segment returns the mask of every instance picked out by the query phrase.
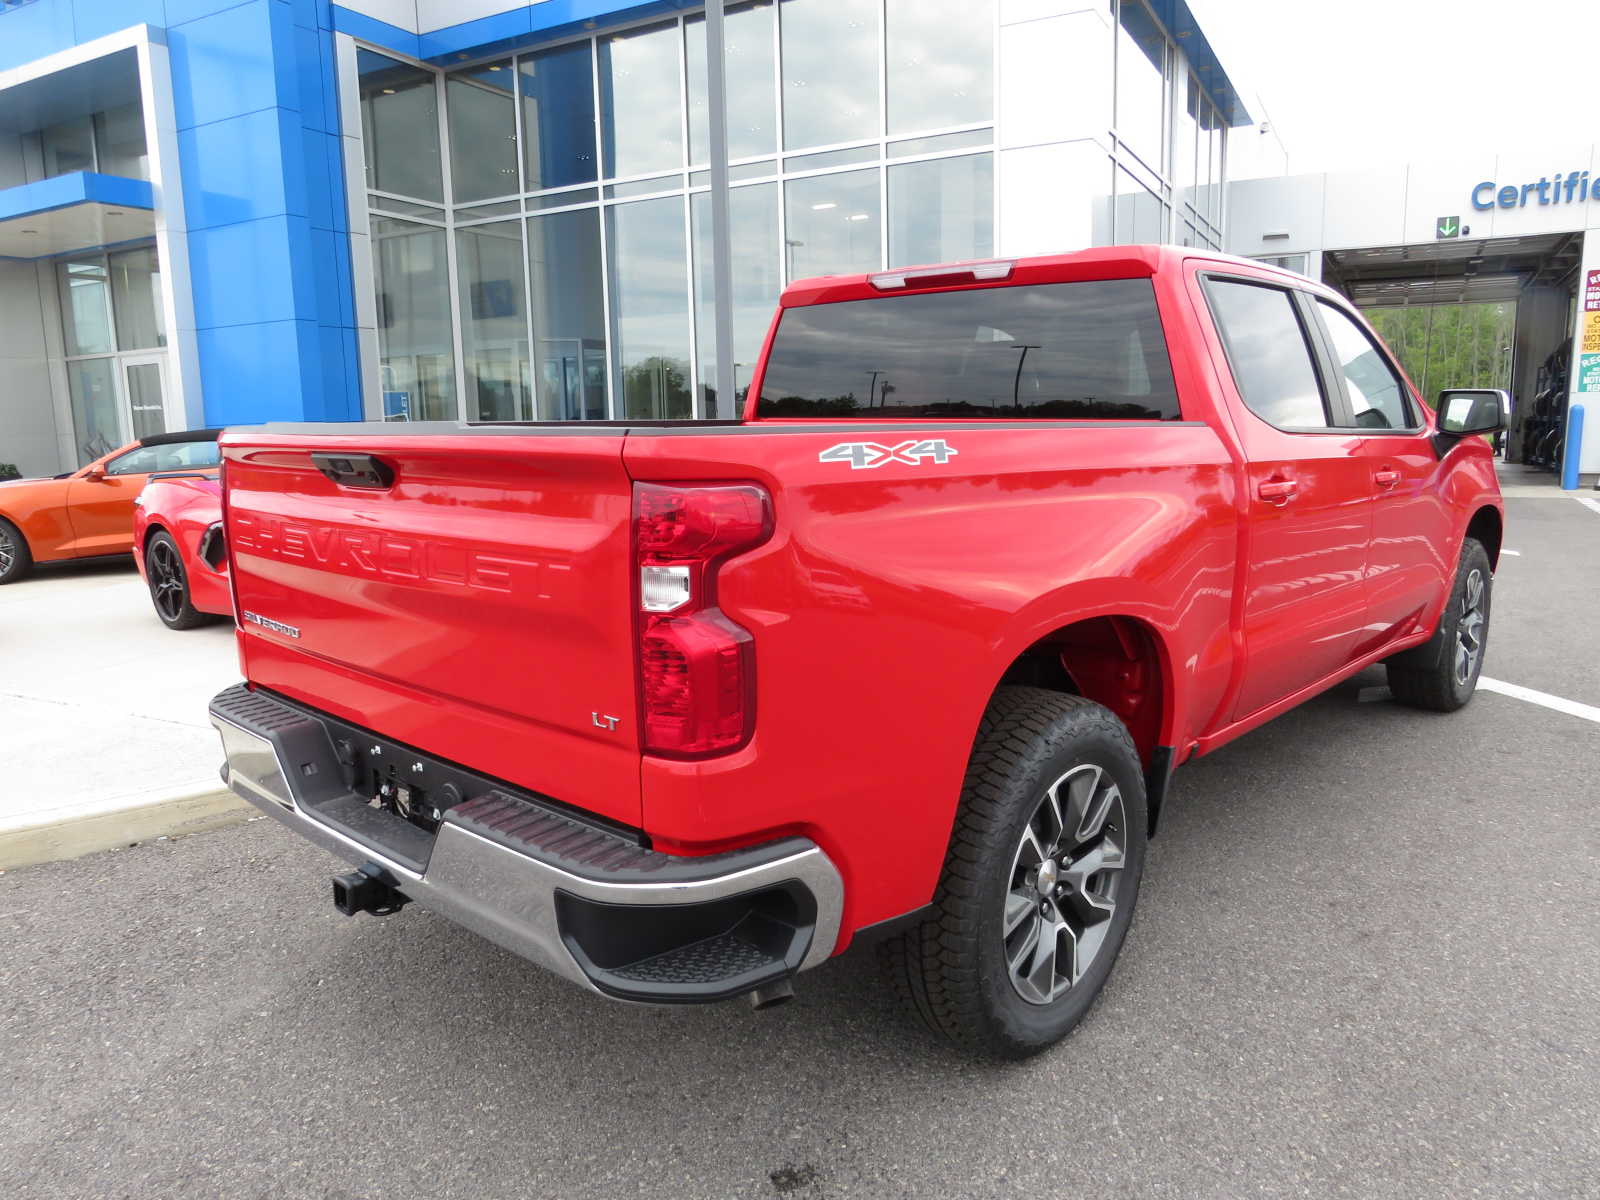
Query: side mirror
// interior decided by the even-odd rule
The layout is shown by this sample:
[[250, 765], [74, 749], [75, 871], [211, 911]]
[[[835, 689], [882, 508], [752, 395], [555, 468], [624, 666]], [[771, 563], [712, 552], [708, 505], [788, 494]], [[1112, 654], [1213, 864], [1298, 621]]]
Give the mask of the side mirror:
[[1438, 429], [1441, 434], [1458, 437], [1495, 432], [1504, 427], [1506, 410], [1509, 406], [1509, 397], [1505, 391], [1494, 389], [1455, 389], [1440, 391], [1436, 410], [1438, 417]]
[[84, 477], [87, 481], [96, 482], [102, 481], [106, 476], [106, 472], [102, 466], [96, 465], [89, 468], [86, 472]]

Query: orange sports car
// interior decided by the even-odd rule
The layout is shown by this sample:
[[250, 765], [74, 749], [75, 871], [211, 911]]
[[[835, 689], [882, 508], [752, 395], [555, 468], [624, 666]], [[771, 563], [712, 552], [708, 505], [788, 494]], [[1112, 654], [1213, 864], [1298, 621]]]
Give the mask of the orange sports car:
[[134, 502], [152, 472], [211, 467], [218, 465], [217, 428], [149, 436], [104, 456], [76, 471], [50, 478], [0, 482], [0, 585], [18, 580], [36, 563], [78, 560], [132, 553]]

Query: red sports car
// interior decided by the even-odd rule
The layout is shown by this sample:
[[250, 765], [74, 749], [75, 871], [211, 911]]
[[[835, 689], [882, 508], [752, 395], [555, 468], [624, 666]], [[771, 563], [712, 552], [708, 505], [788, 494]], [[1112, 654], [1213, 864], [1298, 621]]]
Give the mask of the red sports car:
[[147, 583], [157, 615], [170, 629], [189, 629], [233, 613], [221, 518], [221, 486], [215, 473], [175, 472], [152, 475], [135, 502], [133, 549], [136, 561]]

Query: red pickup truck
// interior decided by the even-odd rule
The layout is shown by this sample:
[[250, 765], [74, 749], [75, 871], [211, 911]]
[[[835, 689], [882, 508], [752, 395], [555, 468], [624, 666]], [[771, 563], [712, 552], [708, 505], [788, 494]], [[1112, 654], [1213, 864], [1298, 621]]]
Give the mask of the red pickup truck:
[[1246, 261], [1166, 247], [1121, 247], [1051, 257], [807, 280], [784, 292], [739, 421], [271, 426], [223, 436], [224, 519], [245, 684], [212, 702], [233, 789], [358, 868], [333, 882], [341, 910], [390, 912], [412, 899], [604, 996], [647, 1002], [786, 999], [793, 976], [856, 943], [875, 944], [912, 1007], [936, 1030], [982, 1053], [1021, 1057], [1071, 1030], [1104, 984], [1130, 923], [1146, 851], [1175, 770], [1370, 664], [1384, 661], [1397, 700], [1444, 711], [1468, 702], [1479, 675], [1504, 516], [1484, 432], [1500, 424], [1497, 393], [1444, 393], [1436, 418], [1347, 301], [1307, 279]]

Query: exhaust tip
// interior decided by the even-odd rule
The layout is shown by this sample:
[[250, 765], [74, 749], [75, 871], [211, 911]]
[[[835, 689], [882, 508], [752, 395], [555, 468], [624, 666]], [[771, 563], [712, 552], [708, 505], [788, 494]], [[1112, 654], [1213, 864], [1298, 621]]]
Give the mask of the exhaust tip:
[[748, 993], [748, 998], [752, 1008], [758, 1012], [780, 1006], [794, 999], [795, 993], [791, 982], [787, 977], [762, 986]]

